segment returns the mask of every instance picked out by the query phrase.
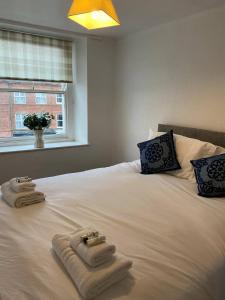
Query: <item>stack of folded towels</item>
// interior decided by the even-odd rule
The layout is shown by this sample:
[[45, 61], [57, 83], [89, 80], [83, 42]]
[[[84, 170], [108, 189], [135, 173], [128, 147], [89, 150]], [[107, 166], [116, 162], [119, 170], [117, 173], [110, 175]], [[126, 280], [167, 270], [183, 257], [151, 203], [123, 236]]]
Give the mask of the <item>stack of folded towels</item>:
[[7, 182], [1, 185], [2, 198], [12, 207], [20, 208], [28, 205], [35, 204], [41, 202], [45, 200], [45, 196], [42, 192], [35, 191], [36, 184], [32, 182], [32, 179], [27, 176], [26, 177], [22, 177], [14, 178]]
[[58, 234], [53, 237], [52, 244], [54, 250], [67, 270], [83, 298], [86, 299], [91, 299], [97, 296], [112, 285], [118, 282], [127, 276], [132, 265], [131, 261], [116, 255], [114, 255], [117, 248], [112, 244], [107, 243], [105, 236], [100, 234], [91, 228], [82, 228], [69, 235], [60, 235]]

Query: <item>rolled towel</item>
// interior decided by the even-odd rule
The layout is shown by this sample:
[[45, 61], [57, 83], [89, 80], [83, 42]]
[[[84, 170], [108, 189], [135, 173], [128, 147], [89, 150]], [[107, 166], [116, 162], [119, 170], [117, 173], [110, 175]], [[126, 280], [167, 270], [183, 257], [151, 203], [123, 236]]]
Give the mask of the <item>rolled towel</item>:
[[116, 249], [115, 245], [109, 244], [106, 242], [100, 244], [92, 247], [89, 247], [79, 240], [82, 235], [86, 235], [88, 232], [92, 232], [96, 231], [90, 228], [82, 228], [84, 229], [80, 229], [71, 236], [71, 239], [70, 244], [74, 251], [78, 252], [77, 253], [83, 261], [92, 267], [96, 267], [102, 264], [109, 262], [113, 259], [113, 253], [114, 255]]
[[24, 192], [16, 193], [10, 188], [10, 184], [11, 183], [7, 182], [3, 184], [2, 183], [1, 190], [3, 199], [12, 207], [14, 207], [18, 208], [34, 204], [41, 202], [45, 200], [45, 197], [43, 193], [37, 191], [35, 192]]
[[21, 192], [27, 192], [34, 191], [34, 190], [36, 186], [36, 184], [31, 181], [23, 182], [21, 183], [17, 182], [17, 178], [14, 178], [9, 181], [10, 182], [10, 186], [13, 191], [18, 193]]
[[132, 262], [128, 260], [124, 259], [120, 257], [115, 257], [113, 261], [96, 268], [92, 268], [83, 262], [72, 248], [71, 249], [70, 243], [71, 237], [67, 235], [55, 235], [52, 241], [52, 245], [54, 250], [61, 261], [64, 265], [67, 271], [70, 275], [81, 295], [86, 299], [91, 299], [97, 296], [112, 285], [118, 282], [124, 278], [129, 274], [128, 270], [132, 267]]

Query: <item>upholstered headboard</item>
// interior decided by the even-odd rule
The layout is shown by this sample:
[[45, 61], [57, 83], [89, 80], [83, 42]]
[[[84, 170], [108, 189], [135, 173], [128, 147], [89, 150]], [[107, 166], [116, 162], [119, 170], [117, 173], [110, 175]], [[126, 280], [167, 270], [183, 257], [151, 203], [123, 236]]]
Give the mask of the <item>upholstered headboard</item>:
[[188, 137], [193, 138], [212, 143], [219, 146], [224, 147], [225, 147], [225, 133], [221, 132], [210, 131], [206, 130], [179, 126], [171, 125], [159, 124], [158, 127], [158, 131], [162, 132], [166, 132], [170, 130], [173, 130], [175, 134], [183, 135]]

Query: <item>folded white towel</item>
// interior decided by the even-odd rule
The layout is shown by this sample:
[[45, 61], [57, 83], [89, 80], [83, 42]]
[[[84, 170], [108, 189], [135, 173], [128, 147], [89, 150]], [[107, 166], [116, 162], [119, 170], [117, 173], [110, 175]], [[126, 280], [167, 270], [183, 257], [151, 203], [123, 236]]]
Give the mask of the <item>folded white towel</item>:
[[17, 178], [14, 178], [10, 180], [10, 185], [11, 189], [15, 192], [27, 192], [34, 191], [34, 190], [36, 186], [36, 184], [31, 181], [24, 182], [20, 183], [17, 182]]
[[52, 241], [52, 245], [54, 250], [64, 265], [78, 289], [81, 295], [86, 299], [91, 299], [95, 297], [101, 293], [112, 285], [121, 280], [129, 274], [128, 271], [132, 266], [132, 262], [128, 260], [124, 259], [120, 257], [116, 257], [112, 262], [102, 265], [96, 268], [92, 268], [83, 262], [72, 248], [71, 249], [70, 243], [71, 237], [67, 235], [55, 235]]
[[45, 200], [45, 197], [43, 193], [37, 191], [35, 192], [24, 192], [16, 193], [10, 188], [10, 184], [11, 183], [7, 182], [3, 184], [2, 183], [1, 190], [3, 199], [7, 202], [10, 206], [18, 208], [33, 204], [41, 202]]
[[89, 247], [79, 240], [82, 235], [86, 235], [89, 232], [93, 232], [96, 230], [89, 228], [82, 228], [84, 229], [80, 229], [72, 235], [70, 243], [71, 246], [83, 260], [85, 262], [92, 267], [96, 267], [107, 262], [111, 261], [113, 258], [113, 253], [114, 255], [116, 249], [115, 245], [109, 244], [106, 242], [96, 245], [92, 247]]

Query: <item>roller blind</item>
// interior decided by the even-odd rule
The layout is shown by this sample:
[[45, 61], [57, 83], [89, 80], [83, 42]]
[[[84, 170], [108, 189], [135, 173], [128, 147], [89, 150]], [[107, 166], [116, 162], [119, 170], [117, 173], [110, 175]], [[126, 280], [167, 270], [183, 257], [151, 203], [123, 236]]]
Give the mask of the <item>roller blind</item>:
[[59, 82], [72, 82], [72, 42], [49, 37], [34, 35], [25, 33], [2, 30], [0, 28], [0, 78], [6, 79], [40, 81]]

